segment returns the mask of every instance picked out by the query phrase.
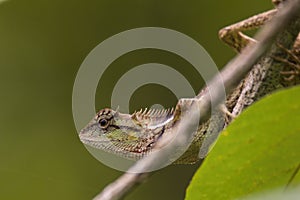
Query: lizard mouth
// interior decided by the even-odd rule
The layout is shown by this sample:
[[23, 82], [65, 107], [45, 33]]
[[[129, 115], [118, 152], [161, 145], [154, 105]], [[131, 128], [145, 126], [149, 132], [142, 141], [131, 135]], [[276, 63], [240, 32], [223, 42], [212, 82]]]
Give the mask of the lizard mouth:
[[[105, 137], [94, 137], [92, 136], [94, 132], [97, 132], [93, 130], [91, 134], [87, 134], [87, 132], [84, 128], [79, 134], [79, 139], [80, 137], [81, 142], [87, 145], [98, 148], [102, 146], [104, 145], [102, 144], [106, 144], [111, 143], [111, 140], [110, 140]], [[90, 129], [89, 132], [91, 131]]]
[[104, 147], [110, 143], [112, 142], [107, 140], [108, 141], [106, 141], [95, 138], [89, 138], [84, 136], [80, 136], [80, 138], [81, 142], [85, 144], [86, 145], [91, 146], [95, 148], [99, 148], [103, 149], [103, 147]]
[[79, 137], [82, 143], [89, 145], [93, 143], [108, 143], [111, 141], [107, 141], [101, 140], [97, 138], [91, 138], [80, 135]]

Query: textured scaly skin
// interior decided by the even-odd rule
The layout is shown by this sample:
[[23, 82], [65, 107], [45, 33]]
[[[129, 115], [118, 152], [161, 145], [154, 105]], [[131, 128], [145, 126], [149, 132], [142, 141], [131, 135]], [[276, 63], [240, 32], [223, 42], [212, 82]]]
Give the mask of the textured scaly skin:
[[[132, 160], [137, 160], [150, 153], [157, 141], [163, 134], [171, 133], [175, 123], [180, 120], [181, 108], [197, 100], [201, 100], [201, 93], [194, 99], [186, 99], [186, 101], [179, 101], [175, 109], [165, 110], [147, 110], [136, 112], [132, 114], [123, 114], [108, 108], [100, 110], [87, 126], [79, 134], [82, 143]], [[300, 35], [293, 45], [293, 43], [285, 41], [286, 36], [296, 38], [299, 32], [293, 32], [293, 30], [289, 30], [280, 36], [277, 42], [285, 44], [285, 48], [293, 47], [288, 57], [286, 54], [286, 50], [273, 45], [271, 51], [257, 63], [245, 78], [233, 92], [228, 97], [226, 101], [226, 107], [230, 113], [235, 116], [239, 115], [245, 108], [262, 97], [276, 90], [281, 88], [299, 84], [300, 82], [299, 69], [289, 66], [289, 62], [299, 67], [300, 53]], [[227, 116], [217, 108], [213, 113], [210, 119], [206, 122], [200, 125], [189, 148], [175, 163], [191, 164], [206, 156], [210, 145], [218, 134], [231, 120], [229, 116]], [[220, 37], [239, 52], [248, 43], [254, 41], [238, 32], [233, 32], [234, 26], [230, 26], [230, 32], [227, 27], [220, 31]], [[263, 22], [268, 21], [275, 11], [269, 11], [266, 16], [260, 15], [250, 18], [250, 21], [259, 22]], [[287, 82], [281, 74], [282, 70], [286, 72], [287, 68], [294, 70], [295, 74], [294, 78]], [[287, 57], [287, 62], [282, 64], [278, 62], [274, 61], [273, 57]], [[238, 29], [244, 25], [248, 28], [252, 25], [246, 20], [238, 24]], [[259, 26], [255, 22], [254, 27]], [[296, 23], [300, 23], [300, 19]]]

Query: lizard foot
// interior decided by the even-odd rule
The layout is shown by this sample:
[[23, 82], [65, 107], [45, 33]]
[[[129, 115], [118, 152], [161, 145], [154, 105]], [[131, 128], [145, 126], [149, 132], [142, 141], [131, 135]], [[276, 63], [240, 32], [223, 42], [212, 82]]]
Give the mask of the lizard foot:
[[236, 118], [236, 115], [232, 114], [227, 108], [224, 104], [222, 104], [220, 105], [220, 109], [225, 115], [225, 122], [227, 125], [233, 120]]
[[291, 50], [287, 49], [280, 44], [278, 43], [276, 43], [277, 46], [285, 52], [286, 52], [288, 56], [287, 58], [283, 58], [274, 56], [272, 56], [273, 59], [286, 65], [285, 67], [286, 69], [280, 72], [283, 76], [284, 80], [289, 82], [296, 81], [298, 78], [299, 80], [300, 70], [300, 60]]

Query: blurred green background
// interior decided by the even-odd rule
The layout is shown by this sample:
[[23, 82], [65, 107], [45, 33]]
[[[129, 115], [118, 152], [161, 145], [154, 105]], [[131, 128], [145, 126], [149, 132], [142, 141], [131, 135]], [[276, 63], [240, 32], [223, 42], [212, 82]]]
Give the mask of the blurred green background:
[[[111, 1], [105, 0], [68, 1], [46, 0], [9, 0], [0, 3], [0, 109], [0, 199], [91, 199], [109, 183], [123, 174], [102, 164], [93, 157], [80, 142], [74, 126], [72, 114], [72, 88], [77, 71], [85, 57], [94, 47], [107, 38], [122, 31], [139, 27], [150, 26], [170, 28], [184, 33], [200, 43], [208, 52], [218, 66], [222, 66], [235, 54], [232, 50], [220, 42], [217, 34], [219, 29], [227, 25], [263, 11], [272, 8], [271, 0], [242, 1], [238, 0], [223, 1], [219, 0], [206, 1], [202, 0], [185, 1], [179, 0], [166, 0], [162, 1], [152, 0]], [[194, 75], [192, 65], [172, 54], [158, 50], [140, 50], [123, 55], [113, 63], [100, 81], [96, 97], [97, 109], [109, 106], [112, 88], [120, 76], [135, 65], [151, 62], [162, 63], [173, 67], [186, 76], [197, 92], [202, 87], [201, 78]], [[183, 199], [186, 187], [198, 165], [180, 165], [170, 166], [158, 172], [130, 195], [127, 199]], [[172, 107], [176, 102], [174, 95], [165, 88], [157, 85], [147, 85], [137, 90], [131, 100], [130, 109], [132, 110], [158, 103]]]

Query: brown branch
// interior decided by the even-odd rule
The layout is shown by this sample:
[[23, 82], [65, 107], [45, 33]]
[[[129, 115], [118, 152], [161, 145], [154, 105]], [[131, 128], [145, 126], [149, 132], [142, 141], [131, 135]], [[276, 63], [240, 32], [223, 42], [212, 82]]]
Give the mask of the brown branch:
[[[99, 195], [95, 197], [95, 200], [115, 200], [124, 197], [132, 188], [140, 183], [144, 180], [151, 174], [150, 171], [158, 165], [158, 161], [168, 160], [170, 155], [174, 149], [187, 141], [191, 138], [194, 131], [192, 127], [195, 127], [197, 121], [198, 124], [199, 110], [200, 109], [201, 122], [205, 122], [210, 116], [210, 110], [212, 105], [217, 105], [222, 102], [225, 95], [223, 89], [225, 84], [225, 91], [228, 92], [235, 88], [251, 69], [252, 67], [259, 59], [270, 47], [279, 33], [287, 28], [300, 12], [300, 0], [294, 0], [287, 3], [287, 4], [284, 8], [280, 9], [276, 16], [266, 25], [260, 31], [255, 38], [259, 42], [250, 46], [246, 47], [244, 51], [227, 64], [221, 72], [220, 76], [217, 76], [212, 79], [207, 86], [208, 89], [201, 93], [201, 100], [198, 104], [196, 109], [192, 107], [188, 109], [188, 116], [184, 114], [173, 134], [177, 136], [172, 142], [163, 152], [159, 151], [155, 151], [147, 156], [140, 160], [125, 173], [114, 182], [107, 186]], [[163, 137], [158, 142], [154, 149], [162, 144], [166, 144], [170, 141], [170, 137]]]

